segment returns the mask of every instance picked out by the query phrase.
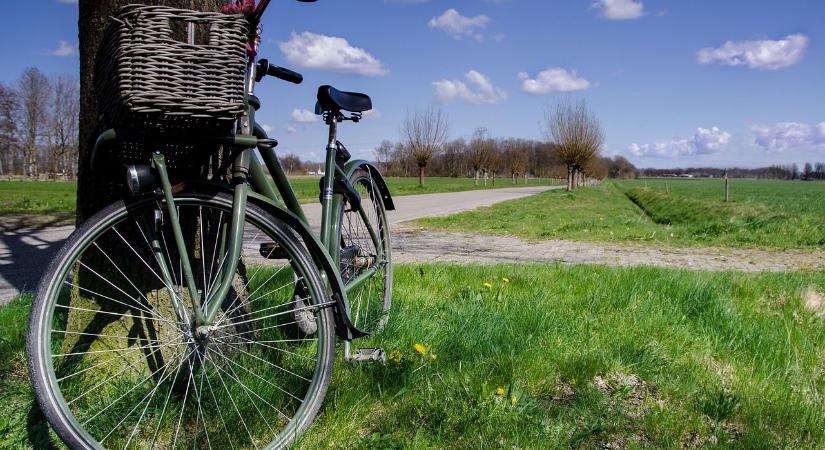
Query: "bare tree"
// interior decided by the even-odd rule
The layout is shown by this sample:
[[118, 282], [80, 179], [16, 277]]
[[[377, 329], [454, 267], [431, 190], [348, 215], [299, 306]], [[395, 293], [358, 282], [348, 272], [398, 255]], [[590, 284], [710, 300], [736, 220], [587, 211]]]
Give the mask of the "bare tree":
[[488, 172], [492, 174], [492, 185], [495, 186], [496, 180], [496, 176], [500, 169], [503, 161], [501, 150], [499, 143], [491, 139], [491, 145], [489, 155], [487, 159], [487, 168]]
[[430, 160], [440, 151], [447, 138], [448, 128], [447, 118], [440, 109], [429, 108], [425, 110], [408, 113], [404, 128], [404, 135], [407, 146], [418, 167], [419, 186], [423, 188], [424, 182], [425, 168]]
[[282, 166], [286, 171], [287, 174], [290, 175], [297, 171], [304, 171], [304, 166], [302, 162], [299, 157], [295, 155], [290, 153], [279, 157], [279, 160]]
[[50, 123], [50, 133], [53, 149], [51, 170], [55, 173], [62, 171], [66, 176], [73, 178], [76, 173], [79, 109], [79, 81], [73, 76], [62, 75], [55, 78], [52, 83], [53, 94], [52, 113]]
[[545, 115], [545, 136], [547, 140], [555, 143], [558, 155], [567, 167], [568, 176], [567, 189], [571, 190], [575, 189], [577, 182], [577, 176], [583, 169], [585, 164], [600, 151], [604, 141], [604, 135], [599, 120], [588, 108], [584, 99], [575, 104], [567, 100], [556, 103], [555, 108], [549, 109]]
[[389, 173], [389, 166], [392, 161], [393, 145], [389, 140], [383, 140], [374, 150], [374, 156], [376, 165], [380, 168], [383, 173]]
[[493, 139], [489, 138], [487, 129], [483, 127], [479, 127], [474, 131], [472, 139], [467, 150], [467, 158], [474, 172], [475, 185], [479, 185], [479, 176], [482, 169], [486, 167], [494, 145]]
[[0, 157], [0, 174], [6, 173], [13, 174], [15, 170], [15, 162], [17, 150], [17, 119], [19, 104], [15, 91], [0, 82], [0, 150], [2, 154]]
[[26, 175], [30, 177], [38, 177], [38, 145], [45, 134], [48, 118], [48, 104], [51, 93], [51, 86], [47, 78], [36, 68], [28, 68], [23, 73], [18, 82], [18, 95], [22, 110], [21, 118], [23, 135], [23, 147], [25, 154]]
[[502, 154], [509, 166], [513, 185], [517, 184], [518, 177], [526, 175], [527, 168], [529, 160], [530, 143], [521, 139], [508, 139], [502, 142], [503, 150]]

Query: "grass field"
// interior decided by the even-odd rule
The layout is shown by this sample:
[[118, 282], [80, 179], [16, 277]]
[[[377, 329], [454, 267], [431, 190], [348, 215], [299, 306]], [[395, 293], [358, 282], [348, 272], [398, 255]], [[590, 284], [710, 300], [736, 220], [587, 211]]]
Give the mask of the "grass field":
[[76, 182], [32, 182], [10, 181], [0, 181], [0, 214], [23, 214], [40, 213], [44, 214], [67, 213], [73, 212], [76, 207]]
[[[39, 182], [17, 181], [0, 181], [0, 214], [38, 214], [73, 213], [76, 207], [76, 182]], [[387, 181], [391, 192], [395, 196], [485, 189], [484, 185], [475, 187], [473, 179], [436, 177], [426, 178], [424, 188], [418, 187], [418, 179], [413, 177], [389, 177]], [[292, 186], [302, 203], [318, 201], [319, 186], [317, 177], [301, 176], [291, 178]], [[527, 186], [544, 185], [552, 183], [550, 179], [528, 179]], [[498, 179], [495, 188], [513, 187], [511, 179]], [[524, 180], [520, 180], [517, 187], [523, 187]], [[492, 183], [488, 182], [487, 188], [493, 188]]]
[[825, 244], [825, 183], [742, 180], [732, 180], [731, 202], [724, 203], [724, 180], [657, 180], [609, 181], [598, 187], [584, 188], [574, 192], [553, 191], [447, 217], [420, 219], [419, 224], [440, 229], [512, 234], [530, 239], [579, 239], [595, 241], [631, 241], [665, 243], [676, 245], [700, 245], [781, 248], [816, 248]]
[[[760, 274], [708, 273], [640, 268], [628, 269], [525, 265], [459, 267], [427, 265], [398, 267], [393, 318], [383, 334], [359, 345], [379, 345], [397, 357], [385, 366], [338, 364], [321, 415], [299, 446], [303, 448], [479, 448], [655, 447], [822, 448], [825, 444], [825, 328], [821, 311], [825, 282], [819, 273]], [[43, 445], [49, 436], [41, 415], [33, 409], [23, 348], [28, 299], [22, 297], [0, 311], [0, 448], [29, 448]], [[414, 343], [425, 346], [423, 355], [413, 348]]]

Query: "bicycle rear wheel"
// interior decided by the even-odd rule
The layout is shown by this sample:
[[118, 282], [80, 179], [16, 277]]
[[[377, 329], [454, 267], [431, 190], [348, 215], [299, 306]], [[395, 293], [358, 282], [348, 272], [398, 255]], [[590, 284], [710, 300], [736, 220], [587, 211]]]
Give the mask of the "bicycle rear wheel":
[[348, 292], [350, 311], [350, 319], [355, 327], [365, 332], [373, 334], [381, 331], [387, 323], [391, 306], [392, 288], [392, 269], [390, 231], [385, 209], [380, 192], [369, 170], [359, 168], [350, 176], [350, 182], [361, 196], [361, 207], [355, 208], [347, 203], [343, 204], [340, 215], [341, 269], [342, 278], [345, 283], [358, 277], [375, 267], [375, 272], [359, 286]]
[[[116, 203], [91, 218], [70, 237], [48, 269], [34, 301], [28, 335], [30, 373], [40, 407], [59, 436], [72, 448], [281, 448], [290, 444], [314, 420], [326, 392], [334, 360], [334, 325], [329, 298], [314, 262], [295, 233], [261, 208], [248, 204], [243, 255], [230, 292], [208, 334], [194, 328], [188, 290], [182, 281], [180, 261], [168, 223], [163, 218], [165, 203], [151, 199], [132, 203]], [[225, 230], [231, 215], [232, 197], [221, 193], [180, 193], [175, 199], [201, 296], [217, 288], [215, 282], [226, 262]], [[294, 284], [302, 283], [304, 309], [311, 311], [317, 330], [312, 336], [300, 334], [295, 325]], [[175, 298], [190, 308], [187, 312], [175, 307]], [[274, 244], [278, 251], [263, 251], [262, 244]]]

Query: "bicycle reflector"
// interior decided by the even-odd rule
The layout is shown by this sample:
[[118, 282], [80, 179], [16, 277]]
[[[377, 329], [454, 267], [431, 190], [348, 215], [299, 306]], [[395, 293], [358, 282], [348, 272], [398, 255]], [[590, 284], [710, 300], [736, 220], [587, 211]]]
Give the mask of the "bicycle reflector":
[[126, 186], [130, 195], [135, 196], [151, 192], [156, 188], [158, 184], [157, 177], [152, 169], [149, 165], [128, 165], [126, 168]]

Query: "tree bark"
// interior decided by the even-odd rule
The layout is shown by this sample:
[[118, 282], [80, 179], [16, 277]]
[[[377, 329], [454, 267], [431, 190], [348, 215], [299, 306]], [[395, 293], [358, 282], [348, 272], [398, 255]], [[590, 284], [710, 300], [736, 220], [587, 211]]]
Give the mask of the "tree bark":
[[[81, 223], [90, 216], [116, 199], [119, 193], [116, 187], [123, 177], [123, 171], [112, 161], [107, 167], [102, 160], [92, 171], [90, 156], [98, 135], [105, 129], [98, 112], [93, 76], [98, 50], [110, 17], [121, 7], [134, 2], [134, 0], [79, 0], [80, 101], [78, 164], [77, 223]], [[141, 0], [142, 4], [161, 5], [204, 11], [218, 11], [221, 5], [227, 2], [219, 0]]]
[[419, 165], [419, 187], [424, 187], [425, 166], [421, 165]]

